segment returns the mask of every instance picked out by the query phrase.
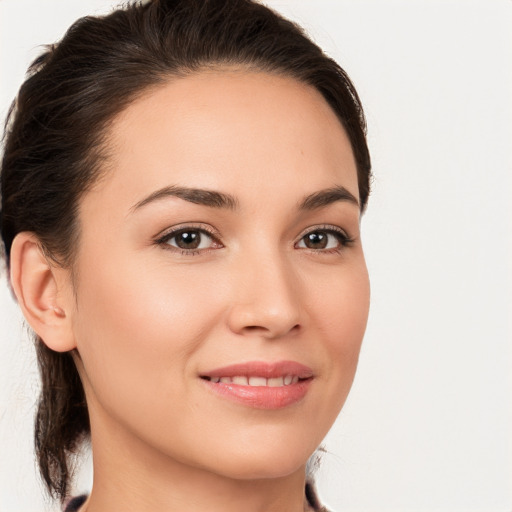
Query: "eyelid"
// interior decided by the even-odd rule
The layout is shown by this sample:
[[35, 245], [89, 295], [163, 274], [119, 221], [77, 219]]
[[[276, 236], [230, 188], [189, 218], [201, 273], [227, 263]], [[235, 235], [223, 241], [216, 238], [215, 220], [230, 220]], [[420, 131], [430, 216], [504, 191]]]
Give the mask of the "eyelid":
[[214, 242], [221, 246], [223, 246], [220, 233], [210, 225], [200, 223], [190, 222], [188, 223], [183, 223], [167, 228], [154, 237], [154, 243], [158, 245], [164, 245], [171, 250], [181, 251], [185, 253], [191, 253], [196, 252], [207, 251], [210, 249], [190, 250], [182, 250], [165, 243], [170, 239], [177, 235], [181, 232], [189, 230], [199, 231], [211, 237]]
[[348, 234], [346, 230], [338, 226], [329, 224], [322, 224], [320, 225], [310, 226], [301, 233], [294, 244], [294, 246], [301, 242], [306, 235], [319, 231], [321, 231], [333, 234], [340, 236], [341, 240], [339, 240], [341, 247], [334, 249], [310, 249], [306, 248], [306, 250], [310, 250], [314, 252], [330, 253], [331, 252], [338, 252], [344, 248], [352, 244], [356, 239]]
[[[154, 237], [154, 243], [165, 247], [166, 249], [188, 255], [192, 255], [224, 247], [221, 241], [221, 234], [214, 228], [210, 225], [202, 223], [193, 222], [183, 223], [167, 228]], [[181, 249], [168, 244], [168, 240], [182, 232], [188, 230], [193, 230], [201, 232], [210, 237], [217, 247], [201, 249]], [[308, 227], [302, 231], [294, 243], [295, 247], [306, 235], [318, 231], [322, 231], [337, 235], [341, 238], [340, 242], [341, 248], [333, 249], [308, 249], [315, 252], [322, 252], [326, 253], [338, 251], [354, 242], [355, 238], [351, 237], [346, 230], [338, 226], [330, 224], [321, 224]]]
[[338, 226], [329, 224], [322, 224], [318, 225], [311, 226], [302, 231], [298, 237], [297, 242], [301, 240], [305, 236], [310, 233], [317, 231], [321, 231], [334, 232], [339, 234], [345, 238], [349, 241], [354, 241], [354, 239], [350, 236], [346, 230]]

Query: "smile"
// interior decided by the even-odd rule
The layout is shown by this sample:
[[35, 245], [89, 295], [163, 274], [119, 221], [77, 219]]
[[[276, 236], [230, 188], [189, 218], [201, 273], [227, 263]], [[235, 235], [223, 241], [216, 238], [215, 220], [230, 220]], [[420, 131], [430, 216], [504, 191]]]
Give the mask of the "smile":
[[299, 376], [295, 375], [285, 375], [287, 376], [269, 378], [258, 376], [243, 376], [225, 377], [227, 376], [219, 377], [213, 377], [208, 380], [214, 383], [232, 384], [244, 386], [265, 387], [280, 387], [295, 384], [299, 382]]
[[300, 402], [305, 397], [314, 378], [313, 371], [308, 367], [292, 361], [283, 361], [274, 363], [258, 362], [242, 363], [212, 370], [200, 376], [208, 390], [220, 397], [245, 406], [258, 409], [280, 409]]

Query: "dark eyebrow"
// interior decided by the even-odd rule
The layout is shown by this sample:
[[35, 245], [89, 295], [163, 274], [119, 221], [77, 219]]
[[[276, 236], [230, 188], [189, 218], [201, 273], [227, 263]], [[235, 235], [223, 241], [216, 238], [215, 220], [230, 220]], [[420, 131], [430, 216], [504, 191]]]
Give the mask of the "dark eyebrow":
[[342, 201], [348, 202], [355, 205], [359, 208], [360, 207], [359, 202], [356, 197], [343, 186], [338, 186], [322, 190], [321, 190], [305, 197], [299, 206], [299, 210], [313, 210], [327, 206], [335, 202]]
[[235, 210], [238, 205], [238, 201], [231, 195], [210, 190], [184, 187], [180, 186], [168, 186], [154, 192], [134, 205], [130, 211], [134, 211], [152, 202], [168, 197], [177, 197], [190, 202], [214, 208], [225, 208]]

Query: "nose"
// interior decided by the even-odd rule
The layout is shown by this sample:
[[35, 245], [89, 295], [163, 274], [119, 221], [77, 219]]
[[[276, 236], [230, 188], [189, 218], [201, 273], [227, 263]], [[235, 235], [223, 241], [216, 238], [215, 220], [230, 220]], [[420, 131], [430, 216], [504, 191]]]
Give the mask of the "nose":
[[270, 255], [261, 256], [240, 262], [234, 286], [233, 301], [229, 309], [228, 318], [229, 328], [235, 333], [244, 335], [249, 334], [256, 335], [270, 339], [279, 338], [300, 330], [303, 326], [304, 318], [304, 313], [301, 307], [301, 297], [298, 280], [290, 265], [278, 258]]

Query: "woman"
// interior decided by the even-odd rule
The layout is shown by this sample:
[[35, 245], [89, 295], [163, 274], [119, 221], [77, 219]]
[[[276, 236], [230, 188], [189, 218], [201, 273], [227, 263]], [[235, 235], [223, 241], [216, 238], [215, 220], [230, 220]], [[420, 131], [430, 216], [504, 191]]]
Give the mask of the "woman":
[[94, 465], [94, 483], [90, 496], [73, 500], [66, 509], [86, 511], [259, 510], [289, 512], [321, 509], [305, 470], [308, 461], [338, 415], [352, 383], [368, 313], [369, 287], [359, 228], [369, 191], [370, 166], [362, 107], [348, 76], [295, 26], [259, 4], [243, 0], [153, 1], [120, 9], [105, 17], [80, 19], [57, 46], [48, 49], [34, 64], [9, 116], [1, 174], [1, 229], [12, 289], [34, 333], [42, 381], [35, 436], [39, 466], [50, 493], [63, 501], [69, 496], [72, 456], [90, 436]]

